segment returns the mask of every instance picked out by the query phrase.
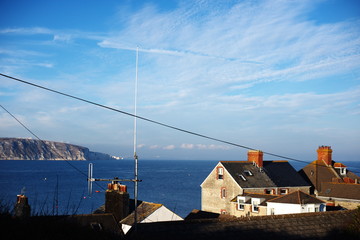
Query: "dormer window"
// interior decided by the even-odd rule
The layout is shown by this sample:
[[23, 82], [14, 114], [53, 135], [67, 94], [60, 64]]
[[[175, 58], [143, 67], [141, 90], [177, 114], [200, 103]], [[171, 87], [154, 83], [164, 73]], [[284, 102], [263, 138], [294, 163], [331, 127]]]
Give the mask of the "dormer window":
[[221, 179], [220, 180], [224, 179], [224, 171], [223, 167], [217, 167], [217, 179]]
[[342, 176], [346, 175], [347, 170], [345, 165], [341, 163], [335, 163], [334, 166], [334, 168], [339, 170], [341, 176], [342, 174]]

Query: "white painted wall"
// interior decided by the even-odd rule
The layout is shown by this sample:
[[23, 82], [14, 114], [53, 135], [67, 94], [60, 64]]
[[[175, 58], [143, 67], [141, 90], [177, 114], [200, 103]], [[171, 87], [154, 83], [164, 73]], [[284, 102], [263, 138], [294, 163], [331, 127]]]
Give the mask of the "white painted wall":
[[[165, 221], [179, 221], [184, 219], [182, 218], [164, 206], [162, 206], [159, 208], [139, 223], [143, 223], [160, 222]], [[132, 226], [131, 225], [123, 224], [122, 225], [122, 229], [125, 235], [129, 230], [130, 230]]]
[[121, 225], [124, 234], [125, 234], [130, 230], [132, 226], [131, 225], [123, 224], [122, 223], [122, 227]]
[[166, 221], [172, 221], [183, 220], [182, 218], [173, 212], [168, 209], [164, 206], [162, 206], [159, 208], [143, 220], [141, 223], [157, 222]]
[[267, 202], [267, 215], [271, 215], [272, 214], [276, 215], [283, 214], [302, 213], [311, 212], [315, 212], [315, 208], [316, 208], [320, 209], [317, 211], [326, 211], [326, 208], [324, 204], [307, 204], [303, 205], [299, 204], [291, 204], [281, 203], [271, 202]]

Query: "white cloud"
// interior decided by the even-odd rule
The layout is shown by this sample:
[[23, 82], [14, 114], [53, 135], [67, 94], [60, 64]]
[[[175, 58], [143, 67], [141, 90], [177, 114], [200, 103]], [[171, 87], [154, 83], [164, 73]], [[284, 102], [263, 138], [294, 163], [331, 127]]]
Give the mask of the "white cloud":
[[34, 27], [30, 28], [8, 28], [0, 30], [0, 34], [15, 34], [26, 35], [43, 34], [52, 34], [53, 32], [52, 30], [47, 28], [41, 27]]
[[180, 148], [184, 149], [193, 150], [191, 149], [206, 150], [229, 150], [230, 148], [231, 147], [222, 145], [208, 144], [210, 145], [202, 144], [194, 144], [184, 143], [180, 145]]
[[159, 149], [161, 147], [158, 145], [152, 145], [148, 148], [151, 149]]
[[176, 148], [175, 145], [168, 145], [162, 148], [165, 150], [172, 150]]
[[145, 147], [147, 145], [145, 144], [139, 144], [136, 146], [140, 149]]
[[185, 143], [181, 144], [180, 148], [185, 149], [192, 149], [196, 146], [194, 144], [190, 144]]
[[[225, 138], [235, 139], [239, 136], [246, 145], [253, 135], [258, 136], [272, 129], [292, 129], [295, 125], [299, 129], [311, 129], [320, 122], [328, 129], [345, 126], [350, 120], [335, 122], [335, 118], [353, 119], [359, 116], [359, 92], [360, 60], [359, 47], [360, 37], [359, 22], [353, 20], [320, 24], [308, 18], [308, 12], [315, 7], [318, 1], [192, 1], [179, 3], [176, 9], [158, 11], [155, 5], [148, 5], [134, 12], [122, 12], [119, 26], [114, 20], [109, 31], [100, 33], [66, 29], [62, 30], [38, 27], [0, 29], [0, 33], [14, 38], [14, 44], [0, 48], [1, 60], [1, 71], [12, 72], [16, 76], [25, 76], [26, 80], [36, 79], [45, 85], [109, 105], [129, 112], [133, 110], [133, 87], [136, 47], [140, 46], [139, 73], [139, 115], [175, 126]], [[92, 124], [98, 126], [97, 131], [110, 128], [111, 123], [119, 127], [130, 136], [132, 132], [126, 129], [130, 124], [119, 124], [110, 113], [92, 114], [87, 108], [77, 110], [76, 104], [52, 110], [54, 106], [65, 104], [41, 92], [33, 90], [25, 91], [15, 101], [19, 107], [27, 101], [32, 111], [38, 106], [47, 105], [48, 115], [41, 114], [39, 120], [46, 122], [51, 119], [60, 124], [56, 114], [65, 113], [83, 124], [85, 129], [93, 129]], [[226, 145], [186, 143], [189, 139], [182, 139], [171, 145], [172, 138], [154, 139], [155, 145], [140, 146], [150, 149], [228, 150]], [[6, 96], [13, 90], [2, 85], [0, 97], [13, 100], [13, 96]], [[43, 39], [50, 39], [45, 48]], [[248, 138], [244, 136], [252, 131]]]

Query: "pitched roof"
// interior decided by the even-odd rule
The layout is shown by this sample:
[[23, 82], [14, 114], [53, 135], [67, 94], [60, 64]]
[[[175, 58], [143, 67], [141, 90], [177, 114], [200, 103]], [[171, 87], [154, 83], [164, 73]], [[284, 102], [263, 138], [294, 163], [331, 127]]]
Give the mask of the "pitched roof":
[[94, 229], [108, 232], [118, 234], [122, 234], [122, 231], [113, 214], [109, 213], [104, 213], [106, 214], [90, 214], [72, 215], [68, 217], [71, 220], [75, 221], [83, 226], [89, 226]]
[[[243, 188], [252, 188], [275, 187], [281, 187], [304, 186], [310, 186], [296, 171], [287, 161], [263, 161], [263, 166], [262, 171], [256, 166], [253, 165], [253, 163], [246, 161], [221, 161], [221, 163], [231, 175], [238, 184]], [[253, 174], [251, 176], [247, 175], [245, 171], [249, 171]]]
[[324, 203], [324, 201], [305, 193], [301, 191], [297, 191], [284, 195], [278, 197], [270, 200], [267, 201], [269, 202], [283, 203], [294, 204], [313, 204]]
[[180, 240], [187, 239], [207, 240], [216, 239], [288, 239], [350, 239], [352, 236], [344, 237], [344, 229], [350, 225], [355, 224], [354, 219], [356, 211], [335, 211], [331, 212], [324, 212], [297, 214], [278, 215], [235, 218], [226, 218], [165, 222], [139, 224], [137, 232], [132, 231], [127, 235], [129, 239], [155, 239], [159, 240], [164, 239]]
[[348, 177], [352, 179], [356, 179], [360, 180], [360, 177], [348, 170], [347, 171], [345, 175], [341, 175], [339, 171], [339, 169], [336, 169], [332, 166], [336, 165], [337, 166], [340, 164], [336, 164], [333, 160], [331, 166], [327, 166], [323, 160], [315, 160], [303, 168], [299, 171], [299, 174], [303, 176], [311, 185], [315, 187], [315, 189], [319, 192], [323, 191], [322, 188], [321, 183], [324, 182], [332, 182], [336, 179], [338, 181], [343, 182], [343, 177]]
[[360, 184], [339, 183], [329, 182], [324, 182], [321, 187], [322, 191], [318, 193], [318, 196], [332, 198], [330, 197], [339, 198], [343, 198], [347, 199], [360, 200]]
[[[147, 217], [153, 213], [158, 209], [164, 205], [160, 204], [147, 202], [143, 201], [137, 208], [137, 222], [140, 222], [147, 218]], [[134, 223], [134, 215], [135, 215], [134, 211], [125, 218], [120, 221], [120, 223], [128, 225], [133, 225]]]

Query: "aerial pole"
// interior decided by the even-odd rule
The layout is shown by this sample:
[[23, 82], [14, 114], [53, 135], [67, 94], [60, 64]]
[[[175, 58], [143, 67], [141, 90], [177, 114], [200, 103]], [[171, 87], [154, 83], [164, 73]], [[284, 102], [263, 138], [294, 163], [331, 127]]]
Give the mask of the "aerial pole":
[[138, 57], [139, 47], [137, 47], [136, 50], [136, 65], [135, 82], [134, 111], [134, 203], [134, 227], [136, 232], [137, 230], [137, 212], [138, 192], [138, 157], [136, 152], [137, 150], [137, 95], [138, 75]]

